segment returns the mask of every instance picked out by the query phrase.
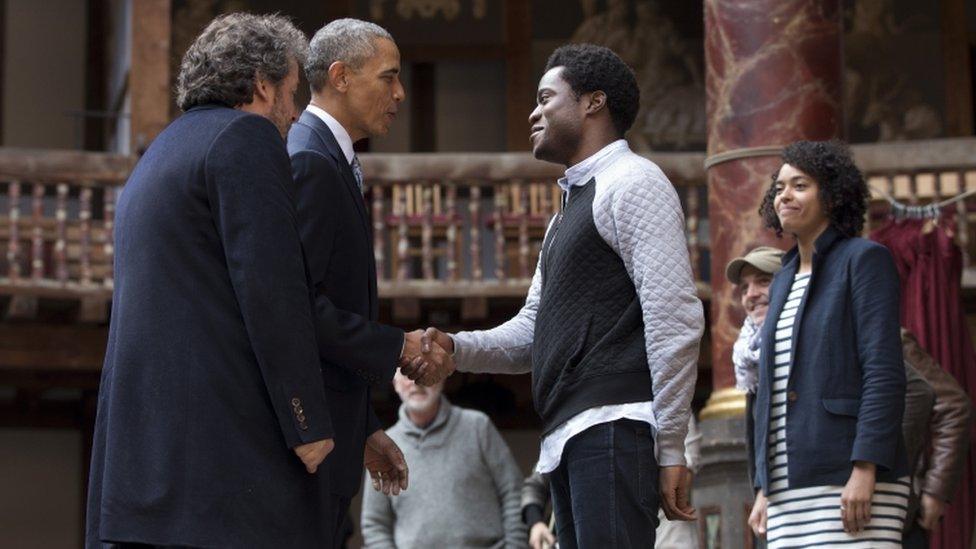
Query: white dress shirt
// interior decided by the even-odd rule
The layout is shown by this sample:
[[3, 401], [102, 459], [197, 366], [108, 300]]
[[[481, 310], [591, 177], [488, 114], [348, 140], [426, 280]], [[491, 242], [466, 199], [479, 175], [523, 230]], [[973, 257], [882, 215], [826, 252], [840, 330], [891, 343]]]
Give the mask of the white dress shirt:
[[323, 109], [313, 104], [309, 104], [306, 110], [319, 118], [329, 127], [337, 141], [348, 163], [351, 165], [355, 156], [352, 140], [347, 130], [333, 117]]

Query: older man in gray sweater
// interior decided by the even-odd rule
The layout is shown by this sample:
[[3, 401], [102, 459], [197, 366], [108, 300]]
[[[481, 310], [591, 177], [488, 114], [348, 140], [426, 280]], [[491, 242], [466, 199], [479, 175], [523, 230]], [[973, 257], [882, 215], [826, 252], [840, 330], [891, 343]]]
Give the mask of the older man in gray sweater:
[[526, 546], [527, 536], [520, 512], [522, 475], [510, 450], [488, 417], [483, 413], [454, 406], [442, 395], [443, 382], [429, 388], [417, 385], [398, 372], [394, 378], [394, 387], [403, 402], [399, 412], [400, 419], [387, 433], [401, 448], [410, 467], [410, 489], [397, 496], [389, 496], [371, 489], [363, 490], [362, 532], [365, 546], [371, 548], [449, 547], [454, 548], [520, 548]]

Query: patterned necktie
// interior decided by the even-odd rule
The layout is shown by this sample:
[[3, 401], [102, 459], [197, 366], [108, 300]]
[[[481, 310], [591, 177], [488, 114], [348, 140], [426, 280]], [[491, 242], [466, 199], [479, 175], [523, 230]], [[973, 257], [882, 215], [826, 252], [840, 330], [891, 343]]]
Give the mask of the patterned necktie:
[[364, 191], [364, 178], [360, 162], [357, 156], [355, 154], [352, 160], [351, 167], [357, 183], [358, 189], [362, 195]]

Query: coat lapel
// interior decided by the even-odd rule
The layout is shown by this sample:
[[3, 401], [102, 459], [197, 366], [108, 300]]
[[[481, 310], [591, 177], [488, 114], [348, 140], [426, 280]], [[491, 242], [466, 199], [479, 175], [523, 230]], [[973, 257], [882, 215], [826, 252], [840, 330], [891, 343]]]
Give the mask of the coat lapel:
[[378, 315], [378, 299], [376, 267], [373, 245], [373, 234], [367, 213], [364, 197], [360, 192], [349, 164], [330, 128], [317, 116], [310, 112], [304, 110], [298, 122], [311, 128], [319, 138], [322, 147], [319, 152], [331, 156], [335, 161], [343, 183], [351, 196], [366, 235], [368, 246], [368, 256], [370, 319], [375, 320]]
[[335, 160], [340, 175], [347, 190], [351, 195], [361, 221], [368, 237], [371, 238], [371, 232], [363, 196], [360, 192], [351, 168], [330, 128], [317, 116], [305, 110], [301, 116], [299, 122], [311, 127], [319, 137], [323, 146], [321, 152], [330, 156]]

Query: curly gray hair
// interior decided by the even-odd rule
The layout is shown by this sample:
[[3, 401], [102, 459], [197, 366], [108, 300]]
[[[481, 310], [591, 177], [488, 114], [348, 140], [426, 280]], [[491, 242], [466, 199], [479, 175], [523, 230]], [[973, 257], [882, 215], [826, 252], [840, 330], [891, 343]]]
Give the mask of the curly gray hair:
[[306, 76], [312, 89], [317, 92], [322, 90], [328, 81], [328, 68], [337, 61], [342, 61], [354, 69], [361, 68], [370, 57], [376, 53], [374, 41], [377, 37], [394, 41], [389, 32], [380, 26], [370, 22], [349, 18], [345, 18], [332, 21], [316, 32], [311, 41], [309, 54], [305, 67]]
[[232, 13], [215, 18], [194, 41], [183, 57], [176, 87], [177, 103], [183, 111], [199, 105], [214, 103], [235, 107], [252, 101], [257, 77], [265, 78], [274, 84], [280, 83], [288, 74], [292, 59], [300, 66], [307, 60], [308, 40], [286, 17], [278, 15], [256, 15], [244, 13]]

